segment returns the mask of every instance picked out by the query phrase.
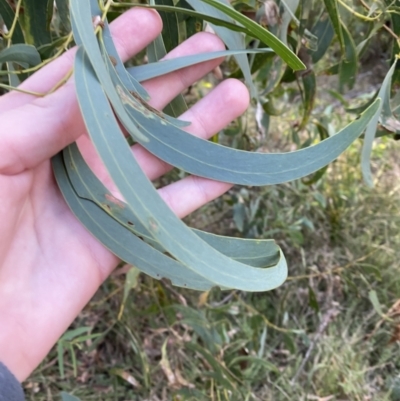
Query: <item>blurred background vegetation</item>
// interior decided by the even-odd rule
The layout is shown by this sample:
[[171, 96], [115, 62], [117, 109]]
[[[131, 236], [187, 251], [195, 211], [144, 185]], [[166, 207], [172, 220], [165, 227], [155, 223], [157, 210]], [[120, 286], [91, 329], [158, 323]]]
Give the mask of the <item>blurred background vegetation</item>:
[[[225, 195], [187, 218], [189, 226], [220, 234], [253, 238], [274, 238], [283, 249], [288, 261], [290, 275], [286, 283], [275, 291], [255, 294], [215, 289], [202, 293], [172, 287], [168, 281], [156, 281], [140, 273], [135, 267], [121, 265], [99, 291], [39, 368], [24, 384], [28, 400], [59, 400], [61, 390], [84, 400], [317, 400], [400, 400], [400, 197], [399, 128], [397, 119], [394, 125], [380, 124], [371, 157], [374, 187], [368, 187], [363, 180], [360, 163], [363, 140], [359, 140], [328, 168], [302, 180], [265, 188], [235, 187]], [[400, 1], [345, 0], [329, 1], [310, 0], [298, 3], [287, 27], [288, 42], [307, 66], [307, 71], [294, 74], [270, 56], [249, 56], [255, 85], [260, 95], [245, 114], [212, 140], [243, 149], [270, 152], [285, 152], [305, 147], [341, 129], [376, 95], [399, 50]], [[275, 1], [235, 0], [230, 3], [239, 11], [260, 23], [279, 36], [283, 17], [293, 1]], [[44, 62], [60, 54], [68, 43], [69, 26], [61, 12], [65, 2], [39, 1], [51, 9], [49, 43], [35, 43], [35, 32], [31, 37]], [[242, 77], [234, 60], [230, 60], [183, 94], [189, 106], [206, 94], [224, 77]], [[20, 22], [27, 38], [28, 24], [24, 24], [24, 7], [28, 14], [30, 1], [2, 0], [0, 13], [5, 21], [5, 6], [15, 10], [20, 6]], [[391, 90], [393, 116], [398, 119], [400, 71], [397, 67], [394, 73]], [[338, 8], [345, 40], [341, 41], [331, 23], [329, 7], [333, 4]], [[163, 185], [181, 177], [182, 172], [174, 171], [155, 185]], [[156, 4], [190, 7], [185, 1], [159, 0]], [[184, 20], [179, 22], [195, 27], [192, 33], [202, 28], [201, 22]], [[3, 88], [9, 83], [7, 74], [0, 75]], [[114, 19], [122, 9], [116, 7], [109, 16]], [[259, 45], [249, 38], [246, 45], [254, 47]], [[143, 53], [131, 65], [143, 61]]]

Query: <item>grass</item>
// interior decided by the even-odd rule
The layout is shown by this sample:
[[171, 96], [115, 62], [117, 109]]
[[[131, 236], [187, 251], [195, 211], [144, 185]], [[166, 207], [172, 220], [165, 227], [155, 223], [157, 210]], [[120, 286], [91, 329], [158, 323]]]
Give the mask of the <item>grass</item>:
[[[69, 338], [64, 339], [62, 352], [55, 349], [25, 384], [27, 400], [59, 400], [59, 391], [66, 391], [84, 400], [326, 400], [400, 400], [400, 370], [399, 347], [400, 333], [400, 281], [400, 200], [399, 167], [396, 163], [400, 143], [381, 140], [375, 147], [373, 163], [377, 186], [370, 190], [363, 185], [359, 170], [359, 143], [332, 165], [327, 175], [310, 189], [299, 181], [256, 191], [236, 188], [212, 205], [190, 217], [188, 222], [221, 233], [275, 237], [286, 253], [290, 269], [290, 278], [280, 289], [267, 293], [222, 292], [216, 288], [206, 294], [174, 288], [167, 281], [158, 282], [142, 275], [130, 292], [119, 319], [126, 280], [126, 271], [118, 272], [105, 283], [95, 297], [70, 328]], [[241, 234], [234, 223], [231, 205], [240, 200], [246, 216]]]

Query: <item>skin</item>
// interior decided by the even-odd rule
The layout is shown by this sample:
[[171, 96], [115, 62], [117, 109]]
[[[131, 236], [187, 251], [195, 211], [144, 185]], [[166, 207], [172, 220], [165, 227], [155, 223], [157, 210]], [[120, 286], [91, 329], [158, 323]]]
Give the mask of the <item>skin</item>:
[[[53, 93], [43, 98], [16, 92], [9, 93], [0, 98], [0, 222], [0, 359], [21, 381], [27, 378], [38, 365], [120, 261], [89, 234], [69, 210], [58, 189], [51, 171], [50, 158], [68, 144], [77, 141], [91, 167], [107, 186], [115, 193], [115, 189], [96, 155], [85, 130], [76, 101], [73, 79]], [[203, 138], [209, 138], [242, 113], [248, 107], [249, 97], [246, 87], [237, 80], [226, 80], [182, 116], [184, 120], [192, 122], [186, 131]], [[136, 8], [125, 13], [112, 24], [113, 37], [123, 61], [129, 59], [155, 38], [162, 30], [160, 17], [152, 10]], [[183, 217], [228, 190], [230, 185], [192, 176], [160, 189], [159, 193], [170, 207], [179, 217]], [[179, 93], [216, 67], [222, 60], [213, 60], [144, 83], [151, 96], [151, 105], [160, 110]], [[39, 71], [22, 85], [23, 89], [43, 93], [50, 90], [71, 68], [75, 51], [73, 49]], [[216, 36], [208, 33], [199, 33], [170, 53], [169, 58], [196, 53], [222, 50], [225, 46]], [[140, 146], [134, 146], [132, 150], [141, 166], [150, 179], [156, 179], [172, 168], [150, 154]]]

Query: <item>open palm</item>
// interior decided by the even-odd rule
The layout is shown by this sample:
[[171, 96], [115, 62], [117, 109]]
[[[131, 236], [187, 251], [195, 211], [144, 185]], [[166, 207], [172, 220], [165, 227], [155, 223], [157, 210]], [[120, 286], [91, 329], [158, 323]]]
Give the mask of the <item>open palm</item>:
[[[87, 136], [75, 97], [73, 79], [51, 95], [41, 98], [22, 93], [12, 92], [0, 98], [0, 310], [0, 358], [20, 380], [24, 380], [41, 361], [118, 263], [118, 259], [89, 234], [70, 211], [56, 185], [52, 174], [50, 158], [73, 141], [77, 141], [88, 162], [107, 186], [112, 185]], [[194, 135], [208, 138], [244, 111], [248, 104], [248, 92], [239, 81], [229, 80], [221, 84], [182, 116], [191, 123], [187, 130]], [[113, 23], [112, 30], [115, 42], [121, 57], [126, 60], [142, 49], [161, 32], [161, 19], [151, 10], [136, 8], [127, 12]], [[195, 177], [188, 177], [160, 190], [161, 195], [178, 216], [182, 217], [229, 189], [229, 185]], [[220, 60], [203, 63], [144, 83], [151, 97], [152, 106], [161, 109], [180, 92], [214, 68]], [[38, 72], [21, 86], [24, 90], [46, 93], [71, 69], [75, 50], [71, 50]], [[222, 42], [212, 34], [199, 33], [171, 52], [168, 58], [209, 51], [217, 51], [224, 48]], [[132, 149], [138, 161], [150, 179], [155, 179], [172, 168], [137, 145]]]

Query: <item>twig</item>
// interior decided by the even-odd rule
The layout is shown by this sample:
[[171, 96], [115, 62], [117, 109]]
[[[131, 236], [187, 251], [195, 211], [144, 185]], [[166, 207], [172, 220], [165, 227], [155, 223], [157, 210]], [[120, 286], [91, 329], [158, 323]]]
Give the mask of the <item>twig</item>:
[[[399, 36], [397, 36], [395, 32], [388, 26], [384, 24], [383, 27], [387, 32], [388, 32], [398, 41], [400, 40]], [[369, 11], [370, 11], [370, 7], [366, 4], [364, 0], [360, 0], [360, 2], [364, 8], [365, 8]]]

